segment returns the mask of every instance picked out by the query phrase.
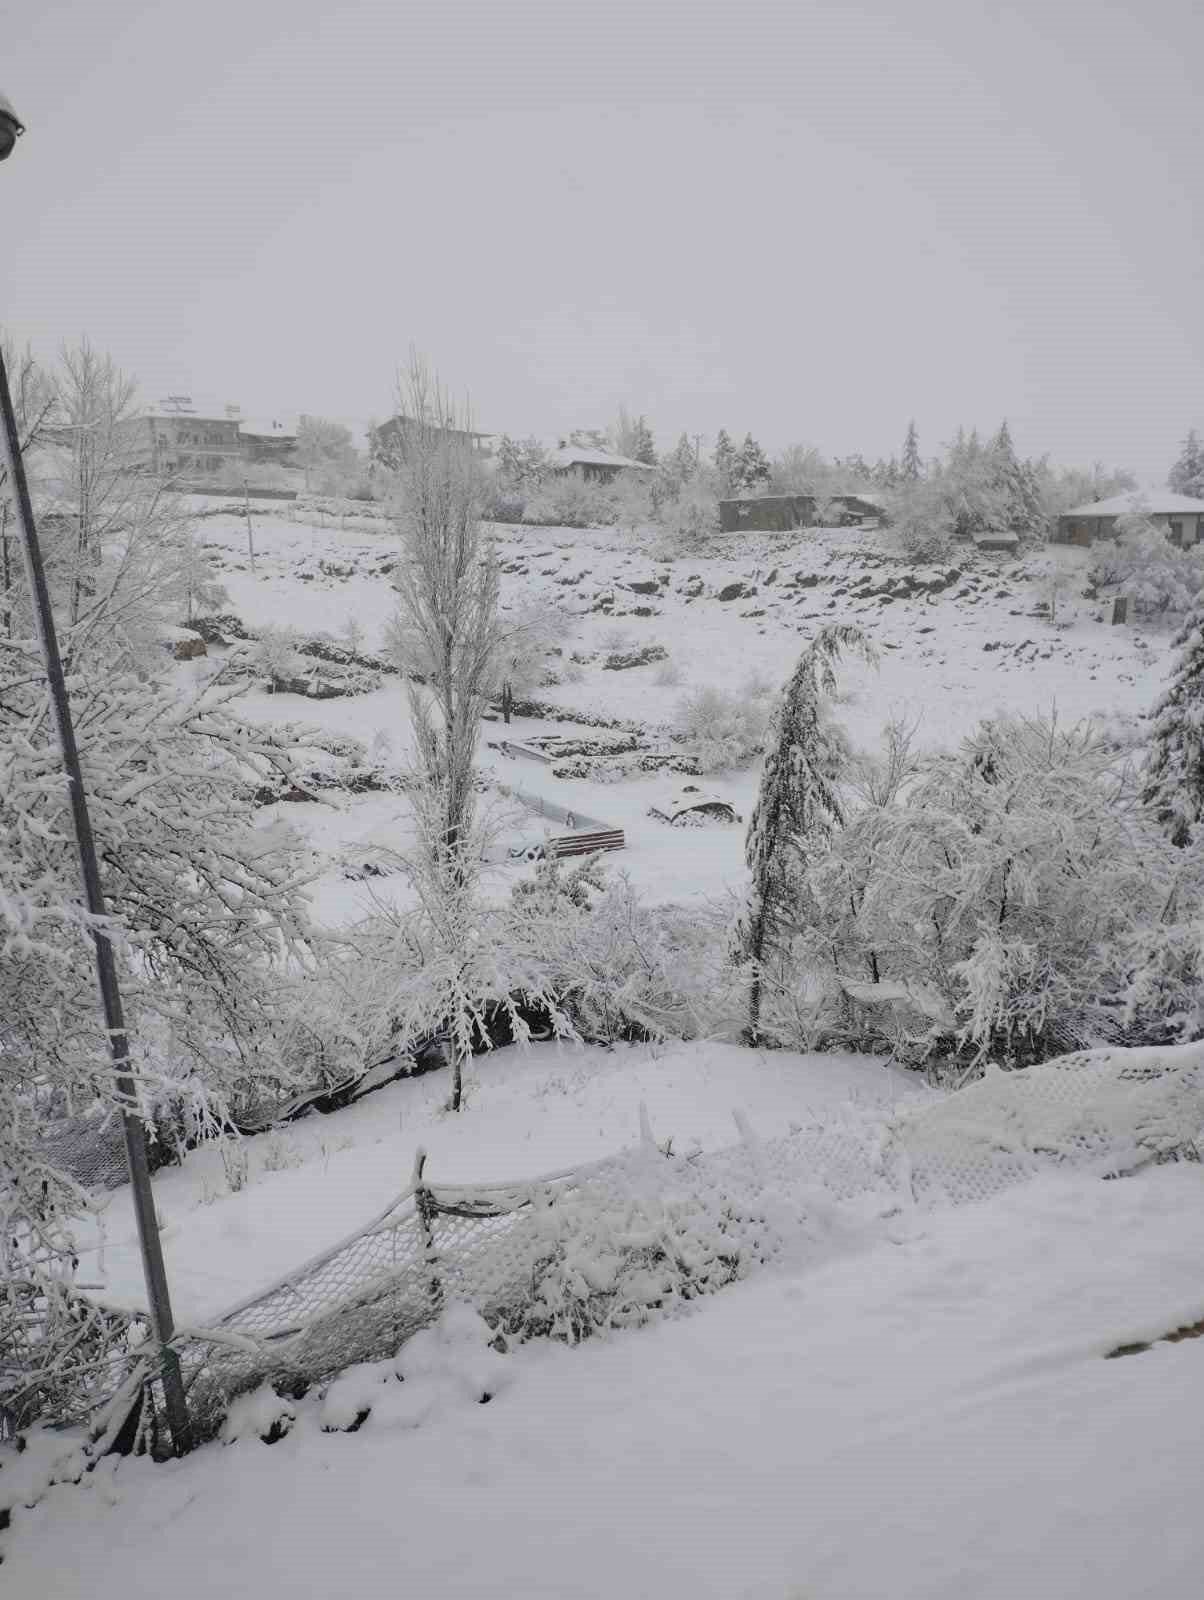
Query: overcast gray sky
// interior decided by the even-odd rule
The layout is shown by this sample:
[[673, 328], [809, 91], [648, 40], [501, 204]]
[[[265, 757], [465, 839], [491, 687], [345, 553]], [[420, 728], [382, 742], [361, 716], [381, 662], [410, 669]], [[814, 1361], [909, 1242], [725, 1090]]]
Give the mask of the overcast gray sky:
[[608, 422], [620, 402], [648, 415], [663, 446], [679, 433], [753, 432], [769, 450], [805, 440], [830, 453], [891, 454], [913, 414], [928, 453], [962, 421], [993, 429], [1006, 413], [1020, 449], [1082, 464], [1098, 458], [1162, 476], [1189, 424], [1204, 428], [1203, 9], [1192, 0], [1025, 0], [999, 7], [974, 0], [731, 0], [594, 0], [203, 0], [42, 0], [18, 8], [5, 20], [1, 74], [30, 131], [0, 174], [0, 319], [45, 352], [83, 330], [138, 376], [148, 400], [171, 391], [220, 396], [249, 410], [292, 409], [361, 418], [389, 412], [396, 366], [412, 342], [471, 403], [481, 429], [543, 436]]

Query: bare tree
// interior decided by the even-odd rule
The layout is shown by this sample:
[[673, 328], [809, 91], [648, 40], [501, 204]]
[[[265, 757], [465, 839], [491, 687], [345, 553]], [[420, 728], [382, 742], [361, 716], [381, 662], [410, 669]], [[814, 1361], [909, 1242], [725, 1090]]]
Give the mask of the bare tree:
[[[21, 352], [7, 335], [0, 333], [0, 348], [8, 375], [17, 425], [19, 445], [23, 455], [38, 445], [54, 415], [56, 399], [50, 376], [36, 360], [28, 346]], [[13, 637], [14, 616], [23, 579], [16, 539], [15, 519], [7, 482], [7, 469], [0, 467], [0, 629], [7, 638]]]
[[[43, 484], [43, 533], [51, 579], [65, 594], [67, 627], [73, 631], [103, 613], [108, 624], [113, 621], [114, 584], [128, 595], [137, 590], [162, 588], [186, 526], [182, 505], [170, 484], [152, 472], [139, 448], [135, 381], [85, 339], [62, 350], [54, 379], [55, 404], [52, 424], [45, 429]], [[157, 571], [149, 581], [144, 556]], [[74, 655], [73, 640], [67, 639], [67, 654]]]
[[[454, 926], [468, 927], [472, 919], [465, 903], [471, 898], [478, 872], [472, 844], [474, 758], [482, 717], [490, 697], [500, 645], [498, 562], [479, 521], [484, 479], [469, 442], [469, 417], [460, 415], [424, 362], [413, 354], [401, 384], [399, 413], [406, 418], [399, 457], [401, 559], [395, 577], [400, 625], [428, 670], [425, 686], [411, 681], [410, 696], [419, 767], [424, 784], [439, 809], [434, 869], [448, 901], [457, 904]], [[452, 1026], [452, 1109], [460, 1109], [463, 1030]]]

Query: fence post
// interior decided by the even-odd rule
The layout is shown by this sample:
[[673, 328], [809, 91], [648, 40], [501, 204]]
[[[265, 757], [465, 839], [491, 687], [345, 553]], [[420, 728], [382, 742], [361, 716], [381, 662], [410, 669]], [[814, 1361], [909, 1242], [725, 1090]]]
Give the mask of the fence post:
[[442, 1286], [438, 1271], [438, 1258], [434, 1235], [434, 1220], [437, 1210], [433, 1195], [422, 1179], [427, 1153], [420, 1147], [416, 1153], [414, 1172], [415, 1202], [423, 1243], [423, 1258], [426, 1269], [428, 1293], [433, 1311], [438, 1314], [442, 1307]]

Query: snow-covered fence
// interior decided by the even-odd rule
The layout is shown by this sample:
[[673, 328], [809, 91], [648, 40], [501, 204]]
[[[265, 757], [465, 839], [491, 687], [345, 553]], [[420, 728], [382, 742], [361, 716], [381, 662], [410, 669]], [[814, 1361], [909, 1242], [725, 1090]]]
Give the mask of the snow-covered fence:
[[565, 834], [551, 836], [547, 841], [548, 854], [560, 857], [626, 848], [624, 829], [591, 817], [573, 808], [565, 807], [523, 789], [499, 786], [499, 792], [510, 796], [537, 815], [559, 823], [572, 831]]
[[[235, 1397], [267, 1381], [294, 1395], [356, 1363], [389, 1356], [452, 1301], [467, 1302], [504, 1332], [578, 1338], [594, 1327], [631, 1322], [734, 1280], [804, 1233], [824, 1208], [865, 1198], [884, 1212], [902, 1205], [941, 1206], [975, 1202], [1058, 1166], [1114, 1177], [1158, 1160], [1199, 1157], [1204, 1130], [1204, 1043], [1182, 1046], [1081, 1052], [1017, 1072], [990, 1071], [982, 1081], [934, 1103], [930, 1099], [889, 1118], [876, 1108], [850, 1108], [843, 1116], [761, 1143], [740, 1119], [741, 1142], [719, 1152], [682, 1157], [656, 1147], [645, 1121], [639, 1147], [583, 1167], [486, 1187], [430, 1183], [420, 1157], [411, 1184], [367, 1225], [202, 1328], [182, 1329], [176, 1339], [197, 1435], [212, 1435]], [[109, 1344], [91, 1351], [74, 1384], [57, 1382], [54, 1420], [82, 1420], [117, 1390], [125, 1406], [154, 1371], [139, 1359], [140, 1319], [114, 1320]]]
[[613, 824], [588, 816], [575, 808], [562, 806], [539, 795], [520, 787], [514, 788], [499, 786], [499, 792], [509, 795], [535, 814], [573, 829], [582, 829], [590, 831], [605, 831], [613, 829]]

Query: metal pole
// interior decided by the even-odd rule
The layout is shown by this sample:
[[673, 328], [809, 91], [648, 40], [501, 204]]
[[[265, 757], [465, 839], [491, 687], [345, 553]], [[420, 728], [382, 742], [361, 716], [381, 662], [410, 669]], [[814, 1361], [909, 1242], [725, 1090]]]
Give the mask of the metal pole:
[[[136, 1108], [136, 1097], [113, 948], [104, 926], [98, 923], [93, 928], [97, 975], [117, 1092], [122, 1108], [126, 1153], [154, 1339], [159, 1347], [167, 1420], [177, 1454], [188, 1448], [189, 1422], [178, 1357], [168, 1344], [175, 1330], [151, 1187], [145, 1128]], [[25, 473], [6, 371], [0, 352], [0, 404], [3, 463], [7, 466], [33, 608], [40, 640], [66, 777], [87, 908], [93, 918], [106, 918], [107, 911], [46, 578]]]
[[251, 516], [249, 501], [249, 489], [248, 480], [244, 478], [244, 510], [247, 527], [250, 569], [254, 574], [255, 568], [255, 557]]

